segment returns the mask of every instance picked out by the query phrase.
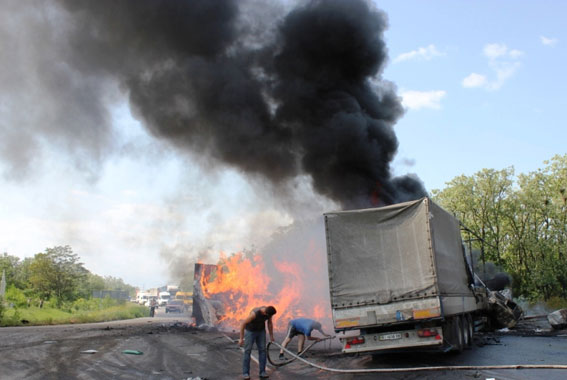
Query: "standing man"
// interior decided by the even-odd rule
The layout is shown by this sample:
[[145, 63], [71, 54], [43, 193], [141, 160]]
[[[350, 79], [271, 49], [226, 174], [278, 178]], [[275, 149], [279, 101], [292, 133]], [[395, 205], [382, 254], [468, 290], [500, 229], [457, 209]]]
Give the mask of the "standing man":
[[243, 371], [243, 377], [245, 380], [250, 379], [250, 358], [253, 345], [255, 341], [259, 354], [259, 364], [260, 378], [269, 378], [265, 370], [266, 364], [266, 320], [271, 341], [274, 342], [272, 316], [276, 314], [276, 309], [272, 306], [263, 306], [253, 309], [247, 318], [241, 323], [240, 332], [239, 346], [244, 346]]
[[[288, 332], [286, 337], [282, 344], [284, 348], [288, 345], [294, 336], [298, 335], [298, 355], [303, 349], [306, 336], [308, 340], [314, 340], [319, 341], [322, 339], [315, 337], [311, 337], [311, 333], [314, 329], [318, 331], [327, 338], [331, 336], [323, 332], [321, 323], [311, 319], [305, 318], [299, 318], [293, 319], [288, 323]], [[279, 359], [284, 360], [285, 358], [283, 349], [280, 350]]]
[[151, 297], [149, 302], [150, 308], [150, 317], [154, 317], [155, 313], [155, 310], [158, 305], [157, 302], [156, 298], [152, 297]]

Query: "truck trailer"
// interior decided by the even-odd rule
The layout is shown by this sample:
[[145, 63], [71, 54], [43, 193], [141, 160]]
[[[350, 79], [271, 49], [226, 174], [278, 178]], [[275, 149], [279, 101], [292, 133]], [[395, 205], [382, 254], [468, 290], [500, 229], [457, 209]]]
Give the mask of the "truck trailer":
[[330, 296], [334, 328], [337, 333], [342, 332], [343, 353], [363, 352], [374, 353], [387, 350], [432, 349], [461, 351], [471, 345], [476, 320], [486, 317], [492, 310], [489, 288], [475, 284], [472, 268], [467, 260], [461, 236], [459, 221], [426, 197], [418, 200], [378, 208], [348, 211], [329, 212], [324, 214], [326, 235]]

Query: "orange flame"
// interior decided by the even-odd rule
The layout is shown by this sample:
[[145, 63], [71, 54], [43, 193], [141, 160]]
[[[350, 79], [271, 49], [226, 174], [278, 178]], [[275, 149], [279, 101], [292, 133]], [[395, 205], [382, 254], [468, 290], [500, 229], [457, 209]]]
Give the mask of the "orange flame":
[[[201, 277], [200, 283], [204, 296], [208, 299], [213, 299], [221, 302], [224, 308], [223, 313], [220, 317], [220, 327], [238, 329], [242, 320], [247, 317], [253, 308], [265, 305], [272, 305], [278, 310], [273, 319], [275, 330], [284, 330], [289, 320], [300, 316], [318, 319], [329, 317], [329, 305], [325, 298], [313, 293], [313, 284], [305, 284], [306, 280], [310, 280], [313, 276], [310, 265], [314, 265], [313, 255], [320, 256], [320, 252], [315, 253], [313, 245], [303, 257], [307, 265], [301, 265], [295, 262], [270, 260], [258, 254], [252, 256], [241, 253], [234, 254], [229, 257], [221, 253], [221, 257], [214, 270]], [[315, 300], [308, 299], [314, 296]], [[321, 270], [320, 264], [317, 270]]]

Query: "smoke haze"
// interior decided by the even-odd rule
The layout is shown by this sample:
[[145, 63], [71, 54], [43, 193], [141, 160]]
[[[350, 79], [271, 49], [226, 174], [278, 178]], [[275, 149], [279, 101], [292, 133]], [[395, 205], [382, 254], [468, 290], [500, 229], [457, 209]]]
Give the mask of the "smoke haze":
[[278, 189], [293, 189], [289, 184], [301, 176], [309, 178], [315, 191], [346, 208], [364, 207], [413, 199], [426, 194], [421, 182], [414, 176], [392, 178], [390, 166], [398, 145], [393, 126], [404, 112], [394, 86], [380, 77], [388, 56], [382, 35], [387, 25], [385, 15], [363, 0], [343, 1], [338, 0], [302, 2], [288, 13], [283, 6], [256, 1], [218, 0], [166, 1], [62, 0], [24, 2], [7, 0], [0, 18], [0, 39], [7, 53], [0, 60], [0, 78], [5, 85], [0, 94], [0, 129], [3, 139], [0, 156], [5, 164], [4, 175], [19, 180], [32, 172], [44, 145], [55, 146], [68, 154], [79, 169], [95, 180], [102, 163], [118, 151], [121, 132], [113, 129], [109, 109], [120, 96], [127, 95], [131, 109], [153, 136], [166, 141], [178, 151], [200, 156], [207, 164], [232, 167], [255, 180]]

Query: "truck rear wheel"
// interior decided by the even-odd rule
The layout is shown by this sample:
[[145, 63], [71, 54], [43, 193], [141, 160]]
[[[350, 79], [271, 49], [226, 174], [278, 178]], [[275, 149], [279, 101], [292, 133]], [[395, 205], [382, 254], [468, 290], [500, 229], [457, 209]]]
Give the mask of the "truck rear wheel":
[[452, 324], [453, 330], [452, 328], [453, 336], [453, 350], [457, 353], [461, 353], [464, 348], [464, 332], [462, 318], [461, 316], [456, 316], [451, 320]]
[[468, 348], [470, 344], [470, 337], [468, 327], [468, 323], [467, 314], [464, 314], [460, 316], [461, 330], [463, 337], [463, 346], [464, 348]]
[[463, 351], [463, 331], [461, 318], [458, 316], [454, 316], [454, 317], [447, 319], [443, 327], [443, 333], [445, 337], [446, 343], [448, 343], [450, 347], [450, 351], [454, 353], [459, 353]]
[[464, 343], [465, 348], [469, 348], [472, 346], [474, 331], [473, 319], [471, 314], [464, 314], [462, 319], [463, 323]]

